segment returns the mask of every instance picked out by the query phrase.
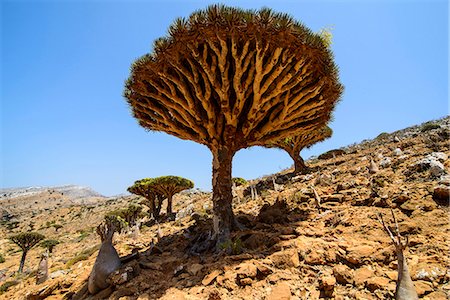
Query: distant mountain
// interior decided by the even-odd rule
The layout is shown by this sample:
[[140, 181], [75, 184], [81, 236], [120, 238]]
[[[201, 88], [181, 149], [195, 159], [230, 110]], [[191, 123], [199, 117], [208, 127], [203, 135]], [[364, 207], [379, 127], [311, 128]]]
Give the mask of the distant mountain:
[[106, 198], [106, 197], [88, 187], [79, 186], [75, 185], [63, 185], [65, 186], [43, 187], [32, 187], [12, 188], [8, 188], [0, 189], [0, 200], [7, 199], [11, 199], [19, 197], [23, 197], [32, 196], [40, 194], [44, 192], [53, 193], [57, 193], [65, 196], [71, 200], [79, 200], [94, 197]]

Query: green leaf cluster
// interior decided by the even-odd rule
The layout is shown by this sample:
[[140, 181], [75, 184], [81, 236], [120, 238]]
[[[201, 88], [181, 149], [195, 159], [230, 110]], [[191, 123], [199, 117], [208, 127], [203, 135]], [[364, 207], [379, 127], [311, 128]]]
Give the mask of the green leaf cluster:
[[116, 227], [120, 231], [128, 226], [133, 226], [136, 222], [136, 221], [141, 215], [142, 209], [142, 205], [131, 204], [126, 208], [119, 209], [112, 211], [108, 212], [105, 217], [105, 219], [111, 221]]
[[149, 61], [153, 61], [157, 60], [157, 56], [163, 56], [168, 49], [176, 43], [183, 39], [201, 35], [216, 34], [239, 32], [244, 33], [253, 38], [260, 39], [261, 36], [270, 34], [272, 35], [283, 34], [287, 40], [292, 39], [296, 39], [299, 45], [307, 44], [315, 48], [327, 48], [330, 43], [329, 38], [324, 38], [325, 34], [321, 32], [315, 33], [288, 14], [276, 12], [269, 8], [262, 8], [258, 10], [244, 9], [218, 4], [208, 6], [206, 9], [194, 11], [189, 17], [176, 19], [168, 29], [168, 36], [159, 38], [154, 42], [153, 47], [154, 52], [150, 55], [146, 55], [135, 61], [135, 65], [145, 64]]
[[39, 233], [35, 232], [24, 232], [14, 235], [10, 236], [9, 239], [14, 243], [18, 245], [23, 251], [27, 251], [33, 247], [38, 243], [45, 238], [45, 236]]
[[170, 176], [164, 176], [152, 178], [146, 178], [139, 180], [135, 181], [134, 185], [126, 189], [131, 193], [143, 196], [148, 198], [148, 196], [161, 195], [168, 197], [172, 196], [177, 193], [186, 189], [190, 189], [194, 187], [194, 183], [190, 180], [182, 177], [168, 175]]
[[53, 248], [60, 243], [58, 240], [51, 239], [47, 239], [43, 241], [40, 244], [41, 247], [44, 248], [49, 249], [47, 250], [51, 253], [53, 252]]
[[238, 177], [234, 177], [233, 179], [232, 177], [232, 182], [237, 186], [239, 186], [247, 184], [247, 180], [243, 179], [245, 178]]

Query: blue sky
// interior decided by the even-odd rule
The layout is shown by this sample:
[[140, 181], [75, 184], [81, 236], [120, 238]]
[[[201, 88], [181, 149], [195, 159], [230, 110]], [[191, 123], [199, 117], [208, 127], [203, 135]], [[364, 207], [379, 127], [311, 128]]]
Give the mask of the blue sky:
[[[1, 1], [1, 187], [40, 186], [75, 184], [89, 186], [106, 195], [122, 194], [136, 179], [172, 174], [190, 178], [200, 189], [211, 189], [211, 154], [206, 147], [161, 133], [148, 133], [137, 124], [122, 96], [123, 86], [133, 60], [150, 51], [153, 40], [166, 34], [168, 27], [176, 17], [185, 16], [214, 2], [205, 1]], [[395, 130], [448, 115], [448, 2], [443, 0], [403, 1], [279, 1], [221, 1], [225, 4], [257, 9], [266, 6], [290, 14], [316, 32], [325, 27], [333, 27], [333, 49], [345, 92], [335, 111], [331, 126], [335, 134], [328, 140], [302, 152], [304, 158]], [[237, 152], [233, 162], [233, 175], [250, 179], [277, 172], [293, 164], [287, 153], [274, 149], [251, 148]]]

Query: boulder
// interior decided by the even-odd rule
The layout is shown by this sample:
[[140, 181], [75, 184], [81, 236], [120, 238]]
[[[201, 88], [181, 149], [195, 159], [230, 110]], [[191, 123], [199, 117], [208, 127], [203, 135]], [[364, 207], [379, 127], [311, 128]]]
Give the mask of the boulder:
[[275, 285], [270, 293], [267, 297], [266, 299], [269, 300], [290, 300], [291, 298], [291, 290], [288, 284], [284, 282], [280, 282]]
[[295, 268], [300, 266], [300, 262], [298, 253], [296, 249], [290, 249], [288, 250], [287, 250], [276, 252], [270, 256], [270, 258], [274, 265], [278, 268], [295, 267]]
[[388, 285], [390, 281], [388, 278], [376, 276], [377, 277], [372, 277], [368, 279], [367, 278], [366, 285], [367, 289], [372, 292], [373, 292], [379, 289], [385, 289]]
[[404, 153], [403, 152], [400, 148], [397, 148], [393, 150], [393, 154], [396, 156], [400, 156]]
[[445, 205], [447, 206], [449, 205], [450, 193], [450, 186], [444, 185], [439, 185], [435, 187], [433, 193], [433, 200], [437, 203], [441, 205]]
[[354, 275], [353, 277], [354, 281], [354, 285], [360, 287], [360, 286], [364, 286], [367, 280], [372, 277], [374, 276], [374, 271], [370, 269], [367, 267], [363, 267], [354, 271]]
[[352, 284], [353, 282], [353, 270], [347, 266], [346, 265], [338, 264], [340, 265], [335, 265], [333, 268], [333, 274], [336, 279], [337, 282], [344, 285], [347, 284]]
[[391, 165], [392, 163], [392, 159], [389, 157], [384, 157], [379, 163], [380, 167], [385, 168]]

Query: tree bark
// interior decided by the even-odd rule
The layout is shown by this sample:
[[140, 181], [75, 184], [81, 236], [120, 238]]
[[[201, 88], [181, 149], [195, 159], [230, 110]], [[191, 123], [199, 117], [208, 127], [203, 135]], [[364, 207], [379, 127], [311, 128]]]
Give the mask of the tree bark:
[[173, 214], [172, 211], [172, 199], [173, 195], [169, 195], [168, 197], [167, 210], [167, 215], [170, 216]]
[[299, 174], [303, 172], [306, 168], [306, 163], [305, 165], [304, 161], [297, 151], [296, 153], [289, 153], [294, 162], [294, 174]]
[[234, 227], [235, 223], [234, 215], [232, 209], [232, 159], [235, 152], [223, 146], [222, 148], [212, 151], [213, 157], [212, 183], [213, 191], [213, 195], [212, 199], [213, 203], [213, 215], [214, 233], [216, 240], [216, 250], [222, 244], [230, 239], [230, 234]]
[[24, 263], [26, 258], [27, 252], [28, 251], [23, 250], [22, 256], [21, 259], [19, 268], [18, 272], [21, 273], [23, 272]]

